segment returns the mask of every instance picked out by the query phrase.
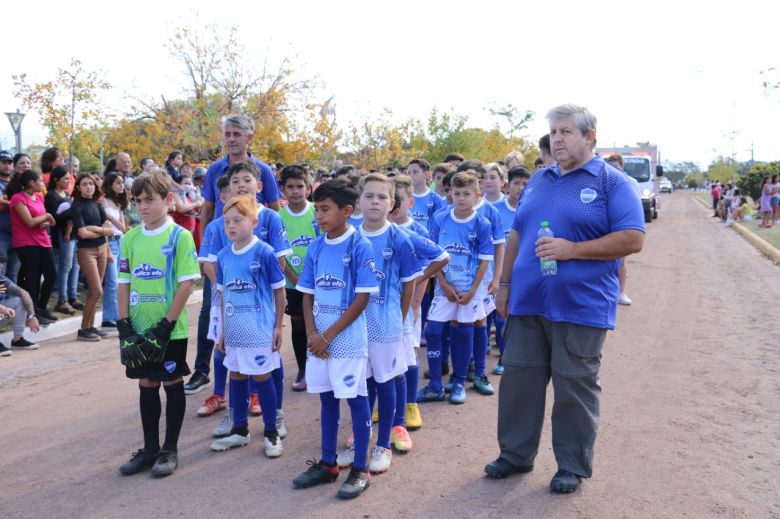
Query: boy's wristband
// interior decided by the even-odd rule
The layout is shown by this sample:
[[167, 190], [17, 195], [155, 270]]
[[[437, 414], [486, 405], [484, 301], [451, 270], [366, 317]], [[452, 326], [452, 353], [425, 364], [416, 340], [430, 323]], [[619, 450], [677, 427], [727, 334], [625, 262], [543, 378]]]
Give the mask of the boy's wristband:
[[501, 281], [499, 282], [499, 286], [502, 286], [507, 287], [511, 286], [511, 282], [507, 282]]

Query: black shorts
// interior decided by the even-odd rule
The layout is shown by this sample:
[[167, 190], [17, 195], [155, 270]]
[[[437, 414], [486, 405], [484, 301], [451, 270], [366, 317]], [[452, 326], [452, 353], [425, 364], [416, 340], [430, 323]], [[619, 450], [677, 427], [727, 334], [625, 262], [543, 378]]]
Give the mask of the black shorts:
[[303, 297], [303, 293], [294, 289], [286, 288], [286, 304], [285, 313], [290, 316], [295, 317], [302, 317], [303, 315], [302, 301]]
[[191, 372], [186, 360], [188, 339], [182, 339], [170, 340], [162, 363], [153, 363], [147, 362], [138, 368], [132, 368], [126, 365], [126, 377], [132, 379], [142, 379], [147, 378], [152, 380], [165, 382], [189, 375]]

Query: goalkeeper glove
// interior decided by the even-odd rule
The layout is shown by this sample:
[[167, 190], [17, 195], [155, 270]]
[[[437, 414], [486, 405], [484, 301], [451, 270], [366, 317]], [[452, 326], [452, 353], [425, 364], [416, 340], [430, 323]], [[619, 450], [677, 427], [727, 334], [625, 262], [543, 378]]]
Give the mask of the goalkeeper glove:
[[147, 359], [154, 363], [158, 363], [162, 362], [170, 340], [170, 336], [175, 326], [176, 321], [171, 322], [164, 318], [159, 321], [155, 327], [147, 330], [144, 334], [142, 341], [141, 347]]
[[117, 328], [119, 333], [120, 353], [120, 359], [122, 364], [134, 368], [140, 367], [146, 359], [143, 352], [140, 347], [142, 340], [134, 331], [129, 318], [125, 318], [117, 321]]

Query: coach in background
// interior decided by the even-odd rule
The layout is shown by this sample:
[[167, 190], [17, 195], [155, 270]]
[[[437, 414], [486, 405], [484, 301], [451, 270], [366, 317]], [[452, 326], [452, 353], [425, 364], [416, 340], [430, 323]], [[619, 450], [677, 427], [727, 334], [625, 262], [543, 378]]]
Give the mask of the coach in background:
[[[549, 111], [551, 150], [557, 163], [534, 174], [522, 193], [513, 225], [508, 239], [502, 279], [496, 302], [499, 313], [508, 317], [505, 332], [507, 344], [503, 359], [505, 370], [499, 390], [498, 426], [499, 458], [484, 467], [489, 477], [502, 478], [512, 473], [531, 472], [538, 451], [544, 416], [546, 388], [551, 377], [553, 382], [552, 439], [558, 469], [549, 486], [554, 493], [571, 493], [578, 489], [581, 479], [592, 476], [593, 452], [599, 417], [600, 391], [599, 377], [603, 344], [607, 330], [614, 329], [619, 288], [617, 259], [641, 251], [645, 231], [641, 202], [626, 176], [594, 153], [597, 119], [584, 107], [564, 104]], [[557, 274], [543, 276], [539, 261], [557, 261]], [[538, 238], [540, 223], [547, 221], [555, 236]]]

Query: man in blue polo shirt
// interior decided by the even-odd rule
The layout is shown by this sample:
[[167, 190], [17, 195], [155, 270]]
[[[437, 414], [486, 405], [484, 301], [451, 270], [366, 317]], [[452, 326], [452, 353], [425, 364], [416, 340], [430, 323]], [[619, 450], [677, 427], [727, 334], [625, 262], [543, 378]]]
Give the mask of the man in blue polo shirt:
[[[224, 204], [220, 198], [217, 183], [218, 179], [226, 174], [231, 164], [242, 162], [254, 161], [260, 173], [263, 189], [256, 196], [258, 204], [265, 204], [274, 211], [279, 211], [281, 194], [272, 169], [266, 164], [258, 160], [247, 150], [253, 137], [254, 123], [248, 116], [241, 114], [229, 115], [222, 123], [224, 144], [228, 152], [225, 156], [211, 164], [207, 171], [202, 193], [204, 201], [201, 211], [200, 228], [202, 232], [213, 219], [222, 215]], [[194, 394], [210, 385], [209, 373], [213, 342], [207, 339], [211, 298], [211, 284], [207, 277], [204, 282], [203, 299], [198, 325], [197, 353], [195, 363], [195, 372], [184, 387], [186, 394]]]
[[[619, 288], [617, 259], [641, 251], [644, 237], [644, 222], [640, 200], [627, 177], [594, 153], [596, 118], [584, 107], [564, 105], [548, 111], [552, 152], [557, 162], [533, 175], [522, 193], [508, 242], [496, 305], [499, 313], [508, 317], [505, 331], [507, 344], [503, 359], [505, 371], [500, 385], [498, 419], [499, 458], [484, 468], [490, 478], [503, 478], [512, 473], [531, 472], [538, 449], [544, 417], [546, 388], [551, 377], [553, 382], [552, 439], [558, 470], [550, 484], [551, 491], [559, 493], [575, 492], [582, 478], [591, 477], [593, 452], [599, 416], [600, 391], [599, 376], [603, 344], [607, 330], [614, 329]], [[540, 259], [557, 261], [557, 275], [541, 276]], [[548, 221], [556, 236], [537, 239], [541, 221]]]

